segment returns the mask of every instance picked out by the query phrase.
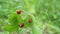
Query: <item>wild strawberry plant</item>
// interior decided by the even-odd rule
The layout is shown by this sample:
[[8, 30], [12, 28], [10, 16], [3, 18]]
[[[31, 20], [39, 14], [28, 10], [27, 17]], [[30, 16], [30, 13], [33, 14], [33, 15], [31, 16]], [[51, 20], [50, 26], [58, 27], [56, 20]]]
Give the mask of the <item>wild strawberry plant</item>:
[[2, 31], [8, 31], [9, 33], [10, 34], [60, 34], [60, 0], [0, 0], [0, 31], [4, 32]]

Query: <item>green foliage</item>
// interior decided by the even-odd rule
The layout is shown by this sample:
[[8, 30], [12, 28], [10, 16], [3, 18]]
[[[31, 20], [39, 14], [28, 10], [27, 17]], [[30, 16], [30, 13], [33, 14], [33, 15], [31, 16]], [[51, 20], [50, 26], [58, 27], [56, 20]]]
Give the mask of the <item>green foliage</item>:
[[[25, 25], [24, 29], [25, 28], [28, 29], [26, 28], [31, 27], [32, 31], [31, 29], [32, 33], [30, 34], [46, 34], [44, 33], [49, 34], [60, 34], [60, 0], [0, 0], [0, 20], [1, 18], [0, 23], [1, 24], [3, 24], [3, 26], [1, 25], [0, 26], [3, 27], [3, 31], [4, 30], [12, 32], [14, 31], [18, 31], [18, 30], [23, 33], [24, 32], [22, 32], [23, 28], [19, 30], [19, 26], [17, 26], [22, 24], [20, 23], [24, 23]], [[17, 9], [22, 10], [22, 14], [20, 15], [19, 15], [13, 12], [16, 12]], [[6, 20], [11, 24], [8, 24], [6, 25], [4, 20]], [[31, 23], [28, 23], [29, 18], [31, 21]], [[1, 20], [2, 20], [3, 21], [1, 21]], [[30, 32], [30, 31], [29, 30], [29, 32]], [[20, 34], [21, 34], [21, 33], [20, 32]]]
[[3, 27], [3, 30], [11, 32], [16, 32], [18, 30], [18, 26], [14, 25], [16, 26], [9, 25], [7, 25]]
[[[27, 15], [27, 16], [24, 20], [24, 21], [26, 28], [28, 27], [32, 27], [33, 23], [33, 21], [31, 17], [32, 16]], [[29, 24], [28, 20], [32, 20], [31, 21]]]
[[22, 20], [21, 16], [16, 14], [17, 13], [14, 13], [10, 15], [8, 19], [12, 26], [13, 25], [17, 25], [22, 22]]

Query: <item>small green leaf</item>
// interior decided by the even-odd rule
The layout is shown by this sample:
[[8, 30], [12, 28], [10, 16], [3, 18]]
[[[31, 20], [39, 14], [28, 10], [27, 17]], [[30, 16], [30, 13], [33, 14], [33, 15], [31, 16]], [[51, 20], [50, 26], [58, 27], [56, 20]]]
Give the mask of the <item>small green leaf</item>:
[[21, 16], [14, 13], [10, 15], [8, 19], [12, 26], [13, 25], [17, 25], [22, 22], [22, 20]]
[[18, 26], [7, 25], [3, 27], [3, 30], [11, 32], [14, 32], [18, 30]]

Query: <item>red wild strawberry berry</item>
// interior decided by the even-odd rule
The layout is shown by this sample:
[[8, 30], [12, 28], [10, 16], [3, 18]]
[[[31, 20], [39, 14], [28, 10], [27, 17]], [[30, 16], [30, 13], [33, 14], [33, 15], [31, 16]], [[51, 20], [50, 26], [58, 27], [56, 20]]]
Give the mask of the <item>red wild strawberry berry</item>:
[[21, 11], [17, 11], [17, 14], [21, 14]]
[[31, 23], [31, 20], [28, 20], [28, 23]]
[[25, 27], [24, 26], [24, 23], [22, 23], [18, 26], [21, 28]]

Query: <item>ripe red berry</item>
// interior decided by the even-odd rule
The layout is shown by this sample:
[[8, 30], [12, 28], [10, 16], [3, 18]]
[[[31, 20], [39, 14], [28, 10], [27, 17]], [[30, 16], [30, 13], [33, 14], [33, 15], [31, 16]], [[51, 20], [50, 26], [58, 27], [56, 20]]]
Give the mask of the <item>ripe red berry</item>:
[[18, 26], [21, 28], [25, 27], [24, 26], [24, 23], [22, 23]]
[[21, 14], [21, 11], [17, 11], [17, 14]]
[[31, 23], [31, 20], [29, 18], [28, 23]]

